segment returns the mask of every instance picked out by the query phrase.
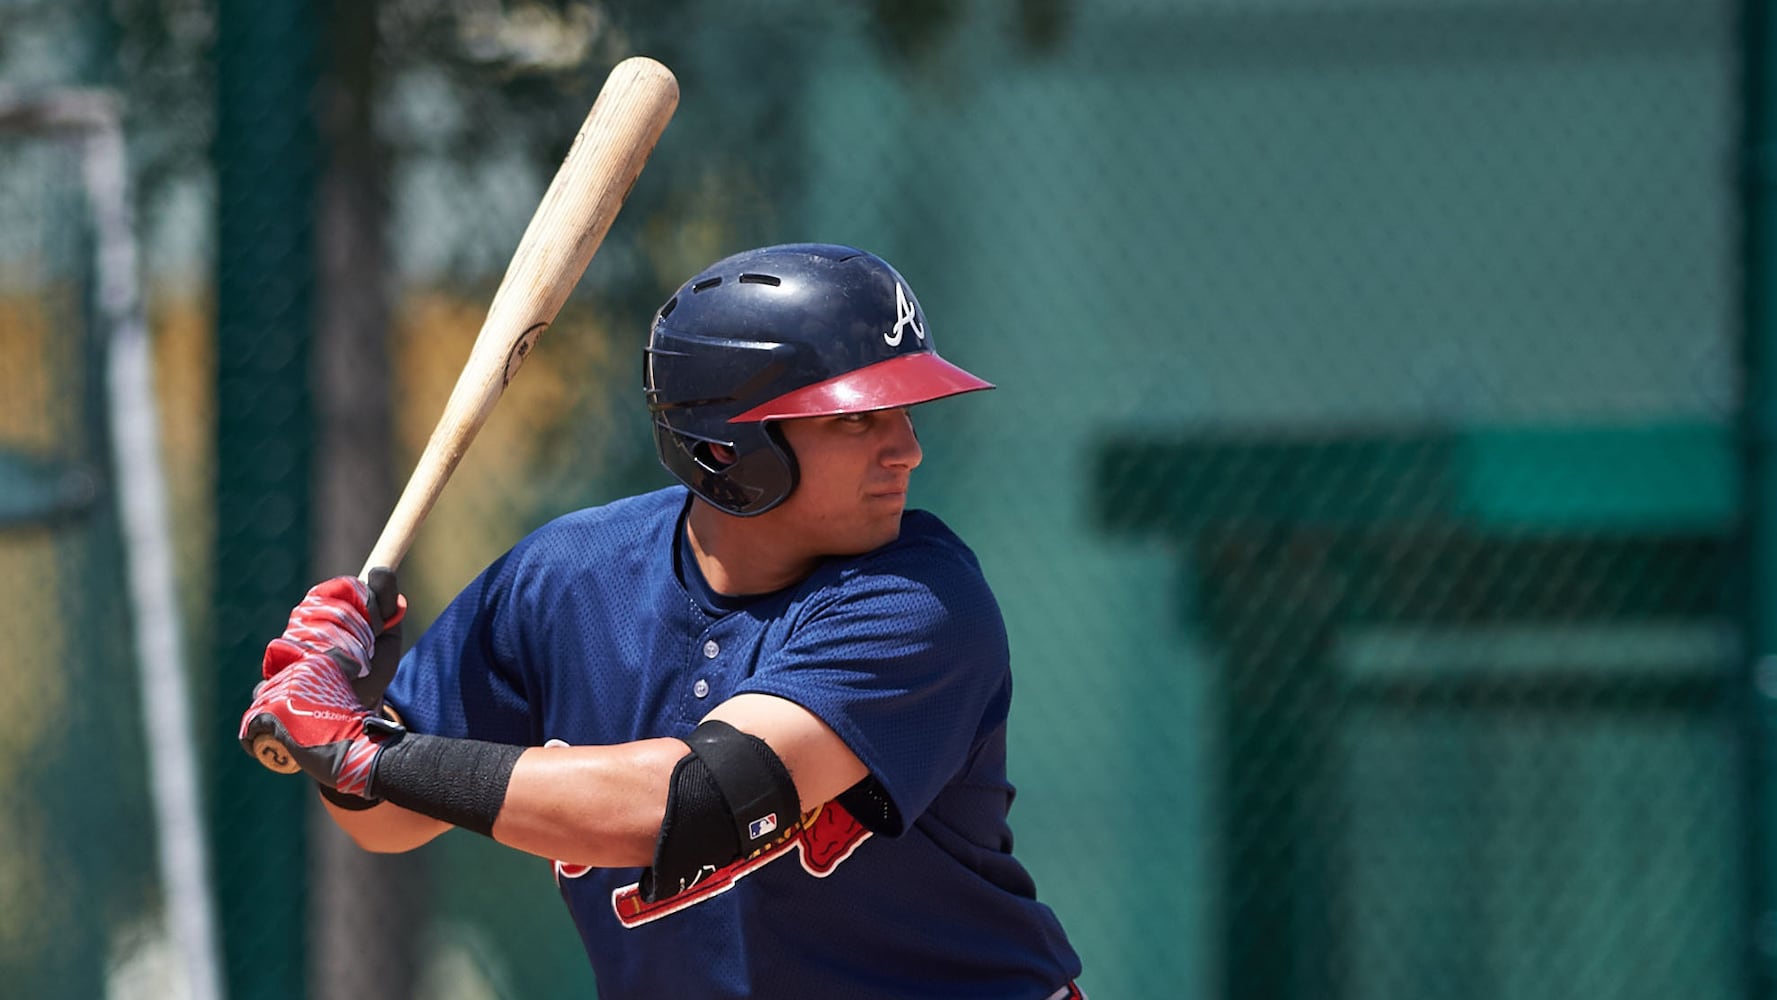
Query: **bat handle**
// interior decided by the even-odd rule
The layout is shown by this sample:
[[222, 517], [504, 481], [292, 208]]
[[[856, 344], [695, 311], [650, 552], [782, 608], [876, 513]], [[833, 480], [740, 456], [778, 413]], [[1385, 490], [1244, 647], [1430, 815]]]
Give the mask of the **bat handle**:
[[275, 772], [287, 774], [299, 771], [300, 767], [284, 745], [274, 735], [263, 733], [253, 739], [253, 755], [264, 767]]

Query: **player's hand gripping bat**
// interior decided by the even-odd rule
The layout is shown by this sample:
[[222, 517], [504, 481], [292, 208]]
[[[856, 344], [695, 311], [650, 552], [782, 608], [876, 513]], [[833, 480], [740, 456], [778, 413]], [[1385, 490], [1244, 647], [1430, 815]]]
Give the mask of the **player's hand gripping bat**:
[[[650, 58], [633, 56], [614, 67], [518, 244], [471, 351], [419, 461], [359, 576], [378, 566], [397, 567], [454, 469], [541, 333], [551, 324], [601, 243], [677, 105], [678, 85], [670, 70]], [[287, 774], [298, 766], [275, 738], [264, 734], [254, 741], [254, 756], [267, 767]]]

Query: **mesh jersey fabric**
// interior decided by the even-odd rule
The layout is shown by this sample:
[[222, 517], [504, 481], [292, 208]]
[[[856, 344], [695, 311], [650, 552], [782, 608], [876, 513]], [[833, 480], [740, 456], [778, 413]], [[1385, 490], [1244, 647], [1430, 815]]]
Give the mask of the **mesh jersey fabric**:
[[637, 869], [590, 870], [556, 865], [557, 878], [606, 1000], [640, 997], [1044, 997], [1080, 972], [1080, 961], [1012, 850], [1004, 733], [1011, 694], [1009, 655], [1000, 611], [972, 553], [935, 515], [907, 511], [898, 540], [863, 556], [826, 560], [802, 583], [772, 594], [737, 601], [712, 593], [680, 548], [690, 493], [677, 486], [559, 517], [526, 537], [461, 592], [406, 655], [386, 697], [415, 731], [535, 746], [553, 740], [582, 746], [688, 734], [711, 708], [739, 692], [765, 693], [795, 701], [826, 721], [870, 770], [869, 786], [815, 811], [777, 849], [733, 864], [659, 906], [642, 905], [634, 891]]

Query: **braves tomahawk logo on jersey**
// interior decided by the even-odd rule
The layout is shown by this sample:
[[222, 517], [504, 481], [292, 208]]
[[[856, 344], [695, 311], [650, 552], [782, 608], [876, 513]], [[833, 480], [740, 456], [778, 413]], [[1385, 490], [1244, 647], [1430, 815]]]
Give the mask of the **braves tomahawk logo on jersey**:
[[[830, 802], [804, 815], [793, 829], [770, 844], [723, 867], [710, 869], [694, 884], [678, 894], [651, 904], [642, 899], [638, 882], [618, 888], [612, 893], [612, 905], [619, 922], [626, 927], [637, 927], [692, 906], [729, 890], [748, 874], [793, 852], [799, 857], [803, 870], [813, 877], [824, 878], [846, 860], [871, 834], [842, 805]], [[592, 870], [589, 866], [571, 865], [558, 861], [554, 863], [557, 880], [582, 877]]]

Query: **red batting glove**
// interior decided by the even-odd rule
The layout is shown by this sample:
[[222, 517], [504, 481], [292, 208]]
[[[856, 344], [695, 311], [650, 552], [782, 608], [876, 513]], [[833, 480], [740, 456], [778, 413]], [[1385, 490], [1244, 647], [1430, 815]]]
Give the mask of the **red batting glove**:
[[313, 653], [279, 667], [275, 676], [256, 687], [254, 699], [242, 718], [238, 739], [251, 756], [256, 738], [269, 733], [282, 744], [302, 770], [326, 788], [367, 799], [376, 757], [385, 743], [403, 732], [402, 728], [361, 705], [344, 671], [331, 655]]
[[378, 713], [382, 692], [394, 673], [401, 646], [399, 623], [407, 610], [390, 569], [372, 569], [369, 585], [353, 577], [335, 577], [314, 586], [292, 612], [285, 632], [268, 645], [262, 661], [262, 681], [255, 689], [253, 701], [242, 718], [239, 737], [248, 754], [255, 754], [254, 740], [263, 735], [275, 736], [299, 766], [325, 788], [366, 799], [375, 756], [381, 744], [402, 731]]
[[262, 662], [262, 676], [269, 680], [294, 663], [314, 654], [330, 655], [350, 679], [363, 705], [376, 708], [399, 660], [401, 644], [399, 625], [407, 610], [405, 598], [399, 594], [393, 571], [379, 567], [370, 571], [370, 584], [349, 576], [334, 577], [314, 586], [291, 612], [285, 632], [267, 646]]

